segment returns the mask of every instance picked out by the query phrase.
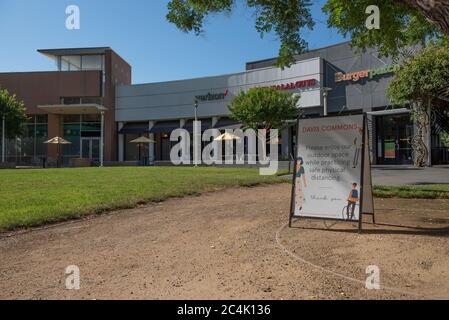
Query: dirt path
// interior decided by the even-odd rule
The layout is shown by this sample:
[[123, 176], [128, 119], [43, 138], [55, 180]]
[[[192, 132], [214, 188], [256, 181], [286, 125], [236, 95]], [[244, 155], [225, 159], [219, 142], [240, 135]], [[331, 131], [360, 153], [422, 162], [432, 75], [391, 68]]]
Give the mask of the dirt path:
[[[380, 200], [376, 202], [378, 226], [365, 225], [367, 233], [359, 236], [355, 231], [355, 224], [296, 221], [293, 229], [279, 229], [285, 224], [288, 214], [290, 187], [286, 184], [253, 188], [231, 189], [201, 196], [170, 200], [162, 203], [119, 212], [83, 221], [77, 221], [26, 233], [0, 237], [0, 298], [6, 299], [275, 299], [420, 298], [419, 294], [429, 297], [449, 297], [449, 200]], [[378, 265], [381, 272], [381, 285], [399, 290], [366, 290], [363, 284], [367, 276], [364, 271], [368, 265]], [[65, 290], [65, 267], [76, 264], [81, 270], [81, 291]], [[421, 229], [399, 228], [391, 225], [418, 225]], [[287, 251], [281, 248], [275, 239], [278, 229], [280, 243]], [[329, 270], [350, 278], [346, 279], [329, 273]]]

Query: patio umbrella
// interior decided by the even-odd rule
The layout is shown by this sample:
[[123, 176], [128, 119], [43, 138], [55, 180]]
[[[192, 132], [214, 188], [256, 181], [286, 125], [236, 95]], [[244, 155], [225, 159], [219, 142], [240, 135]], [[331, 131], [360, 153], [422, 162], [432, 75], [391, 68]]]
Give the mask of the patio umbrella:
[[155, 141], [144, 136], [142, 136], [138, 138], [131, 141], [129, 142], [131, 143], [142, 144], [155, 143]]
[[130, 141], [130, 143], [138, 144], [139, 148], [139, 160], [140, 162], [141, 154], [141, 145], [146, 144], [152, 143], [156, 143], [157, 142], [144, 136], [142, 136], [138, 138]]
[[49, 140], [44, 142], [46, 144], [59, 144], [57, 145], [64, 144], [62, 145], [72, 144], [72, 143], [60, 137], [55, 137]]
[[269, 143], [269, 144], [274, 145], [278, 145], [282, 144], [282, 140], [278, 138], [276, 138], [272, 141], [270, 138]]
[[57, 161], [57, 167], [59, 167], [60, 149], [60, 145], [67, 145], [72, 144], [72, 143], [62, 138], [57, 136], [49, 140], [44, 142], [46, 144], [54, 144], [58, 146]]
[[214, 141], [227, 141], [240, 140], [240, 137], [230, 133], [227, 132], [223, 134], [214, 139]]
[[[226, 132], [225, 133], [221, 135], [214, 139], [214, 141], [223, 141], [227, 142], [228, 141], [232, 141], [237, 140], [235, 141], [242, 139], [239, 136]], [[225, 159], [227, 159], [227, 156], [225, 156]]]

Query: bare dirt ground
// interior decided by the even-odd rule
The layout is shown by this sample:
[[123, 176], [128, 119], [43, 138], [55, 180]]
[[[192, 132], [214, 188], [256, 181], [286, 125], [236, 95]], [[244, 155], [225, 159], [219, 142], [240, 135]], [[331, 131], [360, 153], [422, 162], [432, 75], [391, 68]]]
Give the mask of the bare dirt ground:
[[[61, 224], [44, 229], [0, 235], [0, 298], [5, 299], [396, 299], [449, 298], [449, 200], [376, 200], [378, 225], [365, 224], [366, 233], [359, 235], [353, 223], [313, 221], [296, 221], [293, 228], [283, 228], [288, 216], [290, 185], [282, 184], [250, 188], [230, 189], [200, 196], [177, 199], [93, 218]], [[69, 265], [78, 265], [81, 273], [81, 289], [77, 291], [65, 289], [65, 268]], [[368, 290], [364, 288], [368, 265], [377, 265], [380, 269], [381, 290]]]

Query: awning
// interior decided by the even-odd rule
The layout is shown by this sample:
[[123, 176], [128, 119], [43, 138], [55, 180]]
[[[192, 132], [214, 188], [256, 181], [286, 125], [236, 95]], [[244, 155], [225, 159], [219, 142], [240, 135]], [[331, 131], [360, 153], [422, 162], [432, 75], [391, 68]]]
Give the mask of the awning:
[[56, 105], [39, 105], [38, 108], [44, 111], [49, 114], [75, 115], [84, 114], [98, 114], [102, 112], [108, 110], [105, 107], [97, 104], [76, 104], [72, 105], [62, 104]]
[[154, 125], [150, 131], [150, 133], [170, 133], [175, 130], [180, 128], [180, 122], [178, 121], [169, 121], [165, 122], [158, 122]]
[[215, 129], [222, 130], [230, 129], [235, 130], [240, 129], [242, 128], [242, 124], [234, 120], [233, 120], [226, 118], [224, 119], [220, 119], [216, 124], [214, 127]]
[[412, 111], [406, 108], [401, 108], [399, 109], [395, 109], [383, 110], [377, 111], [367, 112], [368, 115], [380, 116], [387, 115], [393, 115], [409, 113]]
[[[212, 123], [210, 119], [198, 119], [198, 121], [201, 121], [201, 131], [205, 131], [211, 128], [212, 127]], [[190, 120], [185, 124], [186, 125], [182, 128], [190, 132], [193, 132], [193, 121], [195, 120]]]
[[119, 132], [119, 134], [141, 134], [148, 133], [149, 131], [149, 127], [148, 123], [126, 123]]
[[164, 122], [158, 122], [149, 130], [149, 122], [130, 123], [126, 123], [120, 131], [119, 129], [119, 134], [134, 134], [157, 133], [170, 133], [175, 130], [180, 128], [179, 121], [168, 121]]

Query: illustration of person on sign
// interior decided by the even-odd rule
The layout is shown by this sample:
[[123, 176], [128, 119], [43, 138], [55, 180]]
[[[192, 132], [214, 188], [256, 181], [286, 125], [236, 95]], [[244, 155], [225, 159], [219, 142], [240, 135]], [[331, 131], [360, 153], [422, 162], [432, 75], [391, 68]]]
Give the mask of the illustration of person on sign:
[[296, 198], [296, 208], [298, 208], [300, 212], [301, 211], [305, 200], [303, 191], [305, 187], [306, 189], [307, 187], [307, 181], [305, 173], [304, 165], [304, 161], [302, 157], [297, 157], [296, 176], [295, 192]]
[[347, 216], [349, 220], [352, 220], [356, 217], [354, 216], [356, 204], [359, 203], [359, 193], [357, 189], [357, 183], [353, 183], [352, 188], [352, 189], [349, 194], [348, 199], [347, 212]]

